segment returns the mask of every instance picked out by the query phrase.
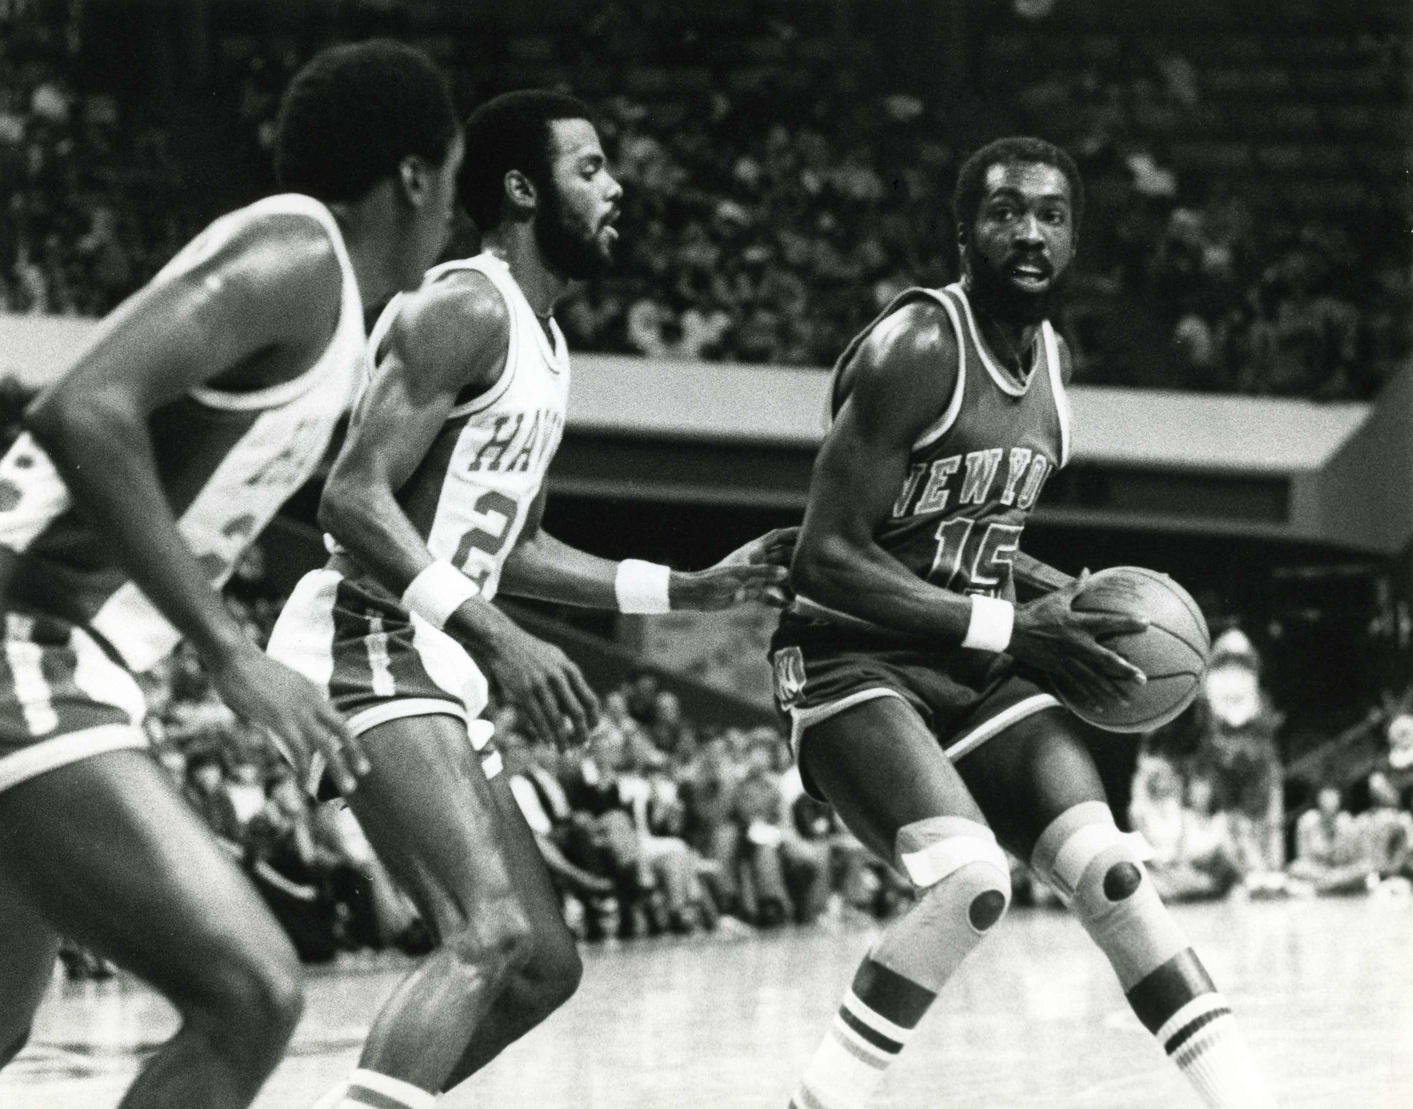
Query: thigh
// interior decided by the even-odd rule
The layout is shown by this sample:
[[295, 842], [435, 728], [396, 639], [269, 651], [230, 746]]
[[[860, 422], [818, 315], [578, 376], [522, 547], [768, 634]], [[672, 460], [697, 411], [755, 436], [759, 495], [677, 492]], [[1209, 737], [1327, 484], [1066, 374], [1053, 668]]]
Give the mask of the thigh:
[[511, 842], [502, 810], [460, 717], [437, 714], [394, 719], [367, 730], [362, 737], [372, 768], [347, 800], [378, 857], [417, 904], [425, 920], [443, 936], [463, 923], [476, 907], [519, 896], [512, 879]]
[[1054, 819], [1079, 802], [1107, 800], [1096, 766], [1075, 720], [1061, 708], [1050, 708], [1021, 720], [960, 759], [957, 767], [1003, 847], [1022, 860], [1030, 860], [1036, 841]]
[[230, 974], [255, 965], [288, 968], [295, 962], [291, 946], [252, 887], [147, 753], [124, 749], [95, 756], [51, 770], [0, 793], [0, 850], [7, 876], [49, 926], [142, 977], [179, 1005], [208, 1002], [226, 995]]
[[982, 812], [917, 711], [900, 697], [887, 696], [865, 701], [807, 727], [799, 740], [801, 771], [820, 790], [852, 832], [880, 858], [892, 862], [897, 831], [914, 822], [937, 816], [957, 816], [982, 821]]

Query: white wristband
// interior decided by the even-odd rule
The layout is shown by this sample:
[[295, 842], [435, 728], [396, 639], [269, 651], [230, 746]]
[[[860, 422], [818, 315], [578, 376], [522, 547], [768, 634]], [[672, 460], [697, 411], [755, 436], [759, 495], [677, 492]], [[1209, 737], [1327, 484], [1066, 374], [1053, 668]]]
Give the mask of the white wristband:
[[634, 559], [628, 559], [619, 563], [615, 580], [615, 590], [619, 612], [638, 614], [660, 614], [670, 611], [669, 593], [670, 567]]
[[968, 629], [962, 647], [997, 652], [1004, 651], [1009, 645], [1013, 631], [1015, 611], [1014, 605], [1008, 601], [979, 595], [971, 597], [972, 605]]
[[421, 617], [439, 629], [443, 628], [449, 618], [466, 600], [480, 594], [478, 586], [446, 560], [433, 562], [420, 572], [403, 593], [401, 600], [407, 610]]

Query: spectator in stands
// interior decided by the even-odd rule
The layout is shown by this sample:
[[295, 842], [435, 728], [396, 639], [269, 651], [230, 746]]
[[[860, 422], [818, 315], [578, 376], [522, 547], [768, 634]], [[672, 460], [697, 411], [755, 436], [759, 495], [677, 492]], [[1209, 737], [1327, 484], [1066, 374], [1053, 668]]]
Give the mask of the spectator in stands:
[[828, 844], [801, 836], [787, 810], [781, 788], [781, 777], [788, 763], [788, 752], [773, 729], [761, 727], [747, 737], [744, 774], [737, 782], [731, 799], [731, 815], [739, 833], [742, 870], [746, 876], [745, 899], [749, 919], [766, 928], [791, 920], [810, 924], [825, 909], [829, 891], [830, 855]]
[[1413, 687], [1390, 710], [1386, 729], [1387, 751], [1382, 769], [1395, 789], [1401, 794], [1406, 794], [1413, 789]]
[[665, 758], [654, 748], [643, 745], [655, 755], [650, 761], [634, 758], [635, 749], [625, 744], [619, 759], [620, 777], [617, 785], [630, 814], [637, 837], [639, 864], [646, 874], [644, 884], [654, 889], [652, 920], [655, 927], [665, 927], [683, 935], [715, 923], [716, 915], [701, 880], [705, 862], [690, 848], [683, 837], [685, 816], [677, 783], [665, 770]]
[[1405, 895], [1413, 889], [1409, 881], [1413, 878], [1413, 816], [1402, 804], [1402, 799], [1386, 773], [1377, 770], [1368, 777], [1370, 808], [1358, 818], [1370, 863], [1382, 884], [1381, 888]]
[[1236, 628], [1217, 638], [1204, 682], [1199, 718], [1203, 723], [1188, 776], [1205, 775], [1216, 785], [1217, 807], [1226, 812], [1240, 871], [1245, 874], [1274, 876], [1284, 868], [1284, 816], [1283, 775], [1276, 737], [1282, 722], [1260, 685], [1260, 660], [1248, 637]]
[[184, 792], [187, 800], [212, 830], [221, 846], [234, 857], [240, 858], [244, 852], [245, 831], [229, 793], [223, 755], [218, 749], [194, 750], [187, 758], [187, 787]]
[[741, 831], [731, 815], [734, 793], [743, 771], [734, 759], [730, 743], [725, 734], [719, 732], [706, 737], [678, 777], [679, 795], [682, 799], [684, 837], [697, 853], [713, 865], [707, 874], [721, 911], [745, 917], [746, 913], [742, 903], [739, 864], [741, 848]]
[[1175, 853], [1162, 860], [1154, 860], [1153, 876], [1156, 887], [1165, 900], [1182, 901], [1210, 900], [1225, 897], [1243, 877], [1237, 846], [1231, 832], [1228, 814], [1215, 808], [1215, 792], [1213, 782], [1207, 776], [1195, 775], [1186, 782], [1184, 802], [1180, 815], [1180, 830]]
[[1366, 843], [1354, 817], [1343, 809], [1341, 792], [1337, 786], [1327, 783], [1318, 790], [1315, 808], [1302, 814], [1297, 825], [1296, 856], [1287, 869], [1292, 892], [1331, 895], [1365, 893], [1377, 882], [1377, 875], [1368, 853]]
[[603, 721], [591, 738], [588, 747], [579, 755], [566, 759], [560, 778], [563, 791], [584, 834], [575, 842], [586, 852], [582, 856], [566, 852], [568, 859], [586, 870], [606, 876], [612, 881], [617, 899], [620, 935], [633, 935], [649, 927], [648, 896], [652, 888], [652, 872], [644, 866], [639, 840], [628, 800], [620, 785], [626, 742], [622, 730]]
[[319, 963], [331, 961], [338, 952], [337, 910], [326, 880], [330, 861], [315, 842], [307, 797], [292, 776], [286, 772], [271, 779], [266, 803], [249, 824], [245, 860], [253, 883], [291, 939], [303, 963]]
[[1181, 854], [1183, 825], [1183, 789], [1182, 778], [1176, 766], [1165, 756], [1146, 753], [1140, 756], [1132, 787], [1129, 818], [1134, 831], [1142, 835], [1155, 854], [1150, 866], [1156, 870], [1178, 863]]
[[1294, 247], [1265, 271], [1254, 294], [1257, 308], [1246, 353], [1247, 368], [1240, 381], [1242, 391], [1280, 395], [1333, 398], [1351, 395], [1359, 350], [1359, 314], [1353, 305], [1335, 294], [1331, 288], [1331, 262], [1311, 247]]

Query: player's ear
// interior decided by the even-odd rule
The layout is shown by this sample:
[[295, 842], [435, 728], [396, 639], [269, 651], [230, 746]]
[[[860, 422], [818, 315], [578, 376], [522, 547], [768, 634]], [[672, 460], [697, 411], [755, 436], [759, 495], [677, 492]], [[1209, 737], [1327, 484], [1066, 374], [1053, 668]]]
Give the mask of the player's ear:
[[505, 198], [517, 214], [527, 217], [534, 212], [537, 202], [537, 191], [533, 182], [520, 170], [511, 169], [506, 172], [503, 181]]
[[398, 183], [404, 196], [412, 207], [419, 208], [423, 205], [430, 190], [432, 178], [432, 169], [424, 159], [416, 155], [408, 155], [398, 165]]

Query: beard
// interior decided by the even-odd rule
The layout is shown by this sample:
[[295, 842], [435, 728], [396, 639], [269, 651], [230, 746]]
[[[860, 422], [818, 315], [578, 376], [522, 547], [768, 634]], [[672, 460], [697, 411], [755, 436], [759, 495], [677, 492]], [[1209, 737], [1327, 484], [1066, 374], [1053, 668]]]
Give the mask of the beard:
[[534, 235], [540, 251], [550, 269], [570, 280], [586, 280], [608, 271], [613, 265], [612, 255], [600, 245], [597, 229], [589, 230], [575, 220], [559, 191], [551, 180], [544, 189], [546, 204], [534, 222]]
[[1028, 292], [1018, 288], [1008, 280], [1004, 274], [986, 258], [977, 256], [969, 250], [965, 257], [965, 269], [973, 293], [984, 309], [999, 319], [1012, 323], [1029, 326], [1051, 317], [1059, 306], [1069, 281], [1069, 267], [1052, 276], [1049, 286], [1041, 292]]

